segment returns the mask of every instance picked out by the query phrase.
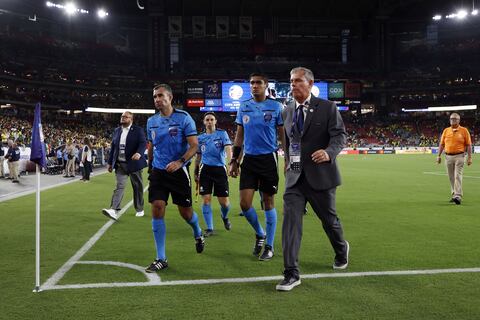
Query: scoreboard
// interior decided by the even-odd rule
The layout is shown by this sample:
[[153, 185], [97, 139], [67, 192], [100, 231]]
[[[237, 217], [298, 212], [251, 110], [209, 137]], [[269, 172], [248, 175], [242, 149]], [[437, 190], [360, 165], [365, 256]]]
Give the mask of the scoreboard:
[[[185, 104], [187, 108], [199, 108], [200, 111], [231, 112], [236, 112], [242, 102], [251, 98], [250, 85], [247, 81], [226, 81], [204, 80], [190, 80], [185, 82]], [[312, 95], [319, 98], [332, 101], [336, 103], [340, 110], [349, 110], [348, 105], [353, 104], [360, 104], [361, 88], [361, 83], [332, 81], [333, 82], [322, 81], [318, 81], [313, 84], [312, 91]], [[267, 95], [281, 102], [292, 100], [290, 86], [290, 82], [277, 82], [273, 81], [268, 84], [266, 92]]]

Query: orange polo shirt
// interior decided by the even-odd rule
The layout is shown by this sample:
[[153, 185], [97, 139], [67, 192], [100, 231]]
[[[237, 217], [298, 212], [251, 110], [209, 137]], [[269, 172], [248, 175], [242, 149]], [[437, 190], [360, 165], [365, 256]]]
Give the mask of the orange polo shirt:
[[445, 152], [449, 154], [453, 154], [465, 152], [467, 146], [471, 145], [471, 139], [470, 135], [468, 131], [465, 127], [459, 126], [455, 129], [449, 127], [445, 129], [442, 134], [440, 144], [445, 146]]

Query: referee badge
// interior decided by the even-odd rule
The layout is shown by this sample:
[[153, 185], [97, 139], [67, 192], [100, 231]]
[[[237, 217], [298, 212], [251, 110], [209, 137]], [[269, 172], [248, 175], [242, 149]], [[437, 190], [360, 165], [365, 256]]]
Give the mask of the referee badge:
[[243, 119], [243, 123], [247, 124], [250, 120], [250, 117], [248, 115], [244, 115], [242, 119]]
[[200, 148], [202, 153], [204, 153], [206, 149], [206, 145], [204, 144], [202, 144]]
[[156, 134], [155, 130], [153, 129], [151, 129], [151, 134], [152, 140], [155, 140]]
[[272, 113], [270, 112], [265, 112], [264, 115], [264, 121], [267, 122], [271, 121], [272, 119]]
[[173, 137], [177, 136], [178, 134], [178, 127], [170, 127], [168, 131], [169, 131], [169, 135]]

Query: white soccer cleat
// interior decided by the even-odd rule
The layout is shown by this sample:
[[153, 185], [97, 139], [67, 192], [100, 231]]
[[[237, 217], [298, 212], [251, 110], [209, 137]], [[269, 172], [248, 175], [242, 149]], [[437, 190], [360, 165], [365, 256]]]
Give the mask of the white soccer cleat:
[[143, 210], [139, 212], [138, 213], [137, 211], [135, 216], [138, 217], [143, 217], [144, 215], [144, 211]]
[[102, 213], [106, 216], [113, 220], [117, 221], [118, 219], [116, 212], [116, 210], [112, 209], [102, 209]]

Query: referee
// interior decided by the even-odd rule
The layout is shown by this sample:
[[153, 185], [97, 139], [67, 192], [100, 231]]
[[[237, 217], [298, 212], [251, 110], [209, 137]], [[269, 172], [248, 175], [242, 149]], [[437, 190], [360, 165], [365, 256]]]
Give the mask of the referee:
[[228, 218], [228, 213], [230, 209], [229, 197], [229, 188], [226, 165], [226, 154], [231, 155], [231, 141], [226, 131], [216, 128], [217, 119], [213, 112], [207, 112], [204, 116], [203, 122], [205, 127], [205, 132], [199, 136], [199, 151], [198, 149], [195, 165], [195, 179], [199, 185], [199, 192], [202, 197], [203, 201], [202, 211], [207, 228], [204, 234], [207, 237], [213, 234], [214, 227], [213, 222], [213, 215], [211, 205], [211, 195], [216, 196], [221, 207], [221, 216], [224, 226], [227, 230], [231, 230], [231, 224]]
[[168, 198], [171, 193], [173, 203], [177, 205], [180, 215], [192, 227], [195, 240], [197, 253], [201, 253], [204, 248], [204, 240], [197, 215], [192, 208], [192, 202], [190, 178], [188, 168], [189, 161], [196, 153], [198, 145], [196, 126], [190, 115], [185, 111], [174, 109], [171, 104], [173, 97], [172, 89], [166, 84], [161, 84], [154, 87], [153, 92], [153, 97], [156, 108], [159, 112], [149, 118], [147, 122], [148, 155], [150, 172], [149, 179], [149, 199], [152, 209], [152, 227], [157, 253], [156, 259], [145, 269], [146, 272], [153, 273], [168, 267], [167, 259], [165, 251], [166, 229], [164, 218]]
[[[267, 98], [266, 93], [268, 85], [268, 79], [266, 75], [258, 73], [252, 73], [249, 78], [252, 98], [241, 103], [236, 118], [237, 130], [234, 143], [232, 159], [230, 163], [229, 174], [233, 177], [237, 177], [240, 171], [239, 164], [243, 145], [245, 154], [241, 165], [240, 182], [240, 204], [243, 215], [254, 229], [256, 234], [256, 239], [252, 255], [259, 256], [265, 243], [264, 253], [258, 259], [266, 262], [274, 256], [274, 241], [277, 218], [277, 214], [274, 205], [274, 196], [278, 190], [278, 163], [277, 159], [278, 137], [283, 146], [285, 142], [282, 115], [282, 105], [273, 99]], [[266, 233], [260, 223], [256, 212], [252, 205], [255, 190], [259, 190], [263, 198], [266, 222]]]

